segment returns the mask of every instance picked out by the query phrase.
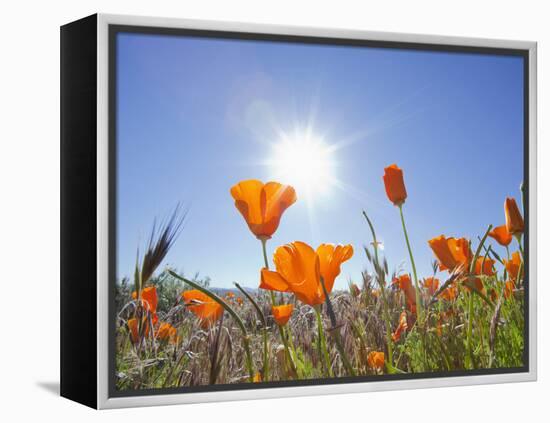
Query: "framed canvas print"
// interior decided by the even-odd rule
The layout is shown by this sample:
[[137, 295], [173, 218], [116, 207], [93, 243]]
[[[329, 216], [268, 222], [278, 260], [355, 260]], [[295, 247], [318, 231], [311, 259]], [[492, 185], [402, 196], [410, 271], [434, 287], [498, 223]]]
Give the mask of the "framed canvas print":
[[97, 14], [61, 27], [61, 395], [92, 407], [104, 408], [536, 380], [536, 43], [108, 15]]

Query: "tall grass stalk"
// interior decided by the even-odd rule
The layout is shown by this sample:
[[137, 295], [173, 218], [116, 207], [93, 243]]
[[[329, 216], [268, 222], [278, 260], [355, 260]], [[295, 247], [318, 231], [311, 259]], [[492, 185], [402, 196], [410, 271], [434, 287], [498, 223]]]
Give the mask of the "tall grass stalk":
[[331, 322], [332, 327], [329, 332], [333, 335], [336, 345], [345, 368], [349, 376], [355, 376], [356, 374], [348, 358], [342, 343], [339, 326], [337, 322], [336, 318], [329, 295], [325, 286], [323, 277], [321, 277], [320, 281], [325, 297], [325, 302], [327, 309], [327, 313]]
[[222, 306], [233, 318], [241, 330], [243, 337], [243, 345], [246, 356], [246, 365], [249, 373], [250, 381], [253, 382], [255, 373], [253, 364], [252, 355], [250, 349], [249, 336], [242, 320], [240, 317], [225, 301], [208, 289], [179, 275], [172, 270], [168, 270], [168, 273], [172, 276], [182, 281], [203, 293]]
[[386, 340], [388, 355], [388, 363], [387, 368], [389, 373], [394, 373], [393, 356], [393, 345], [391, 323], [387, 298], [385, 287], [385, 280], [383, 272], [379, 262], [378, 247], [378, 243], [374, 227], [366, 212], [363, 210], [363, 214], [370, 228], [373, 240], [373, 244], [375, 264], [375, 271], [377, 275], [378, 284], [381, 290], [381, 294], [383, 303], [383, 310], [386, 329]]
[[270, 356], [269, 351], [268, 334], [268, 330], [267, 321], [261, 309], [257, 303], [249, 293], [245, 290], [236, 282], [233, 283], [237, 288], [248, 300], [253, 306], [261, 322], [263, 327], [262, 331], [263, 339], [263, 346], [264, 350], [263, 355], [263, 374], [262, 381], [269, 381], [269, 364]]
[[[468, 317], [467, 328], [466, 351], [466, 364], [469, 369], [474, 368], [474, 363], [473, 354], [471, 346], [472, 331], [474, 308], [474, 293], [476, 290], [473, 285], [470, 289], [468, 300]], [[474, 256], [470, 264], [469, 271], [469, 275], [473, 275], [475, 271], [475, 266], [478, 258], [481, 252], [483, 246], [493, 225], [489, 225], [477, 248]], [[477, 294], [483, 296], [482, 292]]]
[[322, 317], [320, 311], [320, 305], [313, 307], [315, 312], [317, 323], [318, 333], [318, 337], [320, 356], [321, 362], [323, 362], [326, 370], [329, 376], [329, 377], [333, 377], [332, 367], [331, 366], [330, 359], [326, 343], [326, 337], [325, 339], [324, 329], [322, 321]]

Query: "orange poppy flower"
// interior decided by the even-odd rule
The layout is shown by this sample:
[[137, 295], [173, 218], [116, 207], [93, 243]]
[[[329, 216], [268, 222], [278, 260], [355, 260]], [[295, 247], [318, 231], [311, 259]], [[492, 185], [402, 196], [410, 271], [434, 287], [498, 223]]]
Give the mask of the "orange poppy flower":
[[465, 278], [463, 282], [464, 286], [468, 289], [467, 290], [471, 292], [472, 288], [479, 292], [483, 293], [484, 291], [484, 286], [482, 281], [481, 278], [473, 276], [468, 276], [470, 277]]
[[518, 277], [518, 275], [521, 263], [521, 258], [520, 253], [516, 251], [512, 254], [512, 258], [509, 260], [504, 260], [506, 270], [507, 270], [509, 276], [512, 280], [517, 281]]
[[384, 368], [385, 360], [385, 356], [384, 352], [373, 351], [368, 354], [367, 359], [368, 367], [374, 370], [381, 370]]
[[392, 335], [392, 339], [394, 342], [398, 342], [401, 338], [401, 334], [407, 330], [408, 328], [407, 319], [407, 315], [406, 311], [403, 311], [400, 316], [398, 326], [395, 331]]
[[138, 342], [139, 338], [138, 327], [138, 322], [136, 318], [132, 318], [127, 321], [127, 324], [130, 331], [131, 338], [134, 343]]
[[322, 244], [317, 248], [316, 252], [319, 259], [320, 273], [322, 277], [326, 288], [329, 293], [332, 291], [335, 280], [340, 273], [340, 267], [342, 263], [350, 259], [353, 255], [353, 247], [350, 245], [346, 245]]
[[169, 339], [171, 343], [175, 343], [175, 342], [177, 338], [177, 331], [175, 327], [174, 327], [170, 324], [166, 322], [160, 325], [156, 334], [157, 338], [161, 340], [165, 340]]
[[[140, 337], [139, 334], [138, 320], [135, 318], [130, 318], [127, 322], [128, 328], [130, 331], [132, 342], [136, 343], [138, 342]], [[142, 320], [142, 325], [146, 325], [145, 326], [143, 330], [144, 332], [143, 334], [146, 338], [149, 334], [149, 324], [146, 317], [145, 316]], [[156, 321], [153, 321], [153, 324], [156, 324]]]
[[206, 328], [213, 324], [223, 316], [223, 307], [212, 299], [209, 296], [198, 290], [183, 291], [182, 296], [188, 309], [198, 317], [201, 321], [201, 327]]
[[392, 203], [397, 206], [401, 206], [405, 201], [407, 197], [407, 194], [404, 182], [403, 171], [396, 164], [392, 164], [384, 169], [383, 179], [387, 196]]
[[455, 299], [456, 299], [458, 293], [457, 290], [456, 286], [452, 285], [450, 285], [444, 290], [440, 293], [439, 297], [444, 299], [449, 302], [454, 300]]
[[504, 205], [505, 217], [506, 223], [506, 227], [509, 233], [513, 235], [519, 234], [523, 233], [524, 229], [524, 221], [516, 202], [514, 198], [506, 198]]
[[505, 283], [505, 287], [504, 294], [505, 298], [508, 299], [513, 295], [513, 290], [515, 289], [515, 285], [514, 281], [510, 280]]
[[295, 242], [278, 247], [274, 254], [274, 260], [276, 271], [271, 271], [263, 267], [261, 273], [261, 281], [260, 288], [270, 290], [294, 293], [299, 300], [311, 306], [322, 304], [325, 298], [320, 278], [323, 277], [324, 284], [328, 294], [332, 290], [335, 279], [340, 274], [340, 265], [352, 257], [354, 248], [350, 245], [343, 245], [321, 244], [316, 251], [305, 242], [295, 241]]
[[436, 292], [439, 287], [440, 283], [438, 278], [433, 277], [429, 277], [424, 279], [424, 286], [427, 290], [430, 295], [432, 295]]
[[287, 305], [272, 306], [272, 313], [275, 320], [278, 325], [282, 326], [286, 325], [292, 314], [294, 306], [291, 304], [285, 304]]
[[495, 261], [487, 257], [478, 257], [475, 264], [475, 274], [478, 275], [483, 275], [490, 276], [494, 275], [493, 267], [495, 262]]
[[407, 274], [398, 277], [394, 278], [393, 283], [398, 286], [400, 290], [404, 292], [408, 307], [411, 312], [416, 313], [416, 292], [415, 288], [412, 284], [411, 277]]
[[155, 286], [150, 286], [143, 289], [141, 295], [145, 308], [152, 313], [156, 313], [158, 302], [157, 291]]
[[260, 373], [258, 372], [254, 375], [253, 379], [253, 383], [258, 383], [262, 382], [262, 377]]
[[[141, 296], [143, 307], [148, 311], [152, 313], [156, 313], [158, 301], [157, 291], [155, 286], [151, 286], [144, 288], [141, 292]], [[131, 293], [133, 299], [137, 299], [137, 295], [135, 291]]]
[[491, 288], [489, 292], [490, 298], [492, 302], [496, 302], [498, 299], [498, 295], [497, 291], [493, 288]]
[[490, 231], [488, 235], [497, 241], [500, 245], [504, 246], [508, 246], [511, 242], [512, 240], [512, 236], [508, 231], [506, 225], [503, 225], [496, 227], [491, 231]]
[[472, 257], [472, 254], [468, 240], [464, 238], [446, 238], [443, 234], [428, 241], [430, 247], [438, 260], [440, 270], [447, 270], [452, 271], [460, 266], [466, 270]]
[[244, 218], [250, 229], [253, 234], [260, 239], [269, 239], [275, 232], [279, 225], [281, 217], [285, 210], [293, 204], [297, 199], [295, 191], [293, 187], [275, 182], [269, 182], [265, 184], [257, 180], [246, 180], [240, 182], [231, 188], [231, 194], [235, 201], [235, 205]]

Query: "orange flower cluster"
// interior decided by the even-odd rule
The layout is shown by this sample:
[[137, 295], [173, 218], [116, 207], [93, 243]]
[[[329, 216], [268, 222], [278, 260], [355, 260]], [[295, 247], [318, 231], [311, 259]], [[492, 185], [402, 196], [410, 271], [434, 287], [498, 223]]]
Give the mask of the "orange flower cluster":
[[[177, 329], [170, 324], [166, 322], [157, 325], [158, 321], [157, 311], [158, 299], [157, 291], [155, 286], [150, 286], [143, 289], [140, 296], [143, 307], [150, 315], [153, 326], [153, 333], [155, 338], [162, 340], [170, 340], [171, 343], [177, 343], [179, 338], [177, 336]], [[127, 325], [131, 335], [132, 342], [137, 343], [140, 339], [138, 319], [134, 317], [127, 320]], [[142, 321], [142, 333], [144, 337], [149, 337], [150, 329], [149, 321], [147, 316], [143, 316]], [[137, 299], [137, 294], [134, 290], [132, 293], [132, 299]]]
[[[478, 257], [473, 268], [473, 275], [468, 274], [473, 257], [469, 241], [465, 238], [457, 238], [441, 236], [429, 240], [428, 243], [435, 255], [438, 261], [440, 270], [446, 270], [450, 272], [458, 272], [465, 278], [464, 284], [468, 290], [474, 289], [481, 293], [483, 290], [483, 284], [481, 279], [475, 276], [483, 275], [488, 276], [494, 275], [494, 267], [495, 261], [487, 257]], [[447, 295], [454, 295], [451, 291]]]
[[411, 280], [410, 275], [406, 274], [395, 278], [392, 283], [400, 289], [405, 294], [405, 298], [407, 303], [407, 306], [412, 313], [416, 313], [416, 292]]
[[[300, 301], [313, 307], [325, 303], [325, 296], [332, 291], [335, 280], [340, 273], [340, 265], [351, 258], [353, 254], [353, 247], [349, 245], [322, 244], [315, 250], [305, 242], [296, 241], [278, 247], [273, 256], [275, 271], [269, 269], [266, 248], [266, 241], [271, 238], [278, 228], [282, 215], [297, 199], [294, 187], [274, 182], [263, 183], [257, 180], [246, 180], [238, 183], [231, 188], [230, 192], [236, 207], [246, 222], [250, 230], [262, 243], [265, 265], [260, 272], [260, 288], [266, 290], [291, 293]], [[273, 296], [272, 314], [275, 321], [281, 328], [289, 322], [294, 308], [293, 304], [283, 304], [277, 305]]]

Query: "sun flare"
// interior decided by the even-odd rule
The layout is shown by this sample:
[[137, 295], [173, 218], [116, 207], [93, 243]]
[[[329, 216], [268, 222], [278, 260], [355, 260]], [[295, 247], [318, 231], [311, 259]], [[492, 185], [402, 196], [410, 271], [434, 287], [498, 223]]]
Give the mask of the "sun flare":
[[309, 194], [326, 194], [331, 185], [335, 164], [330, 146], [325, 143], [320, 137], [306, 133], [299, 133], [291, 136], [284, 136], [273, 147], [273, 157], [270, 163], [275, 178], [295, 187], [299, 191], [305, 192]]

